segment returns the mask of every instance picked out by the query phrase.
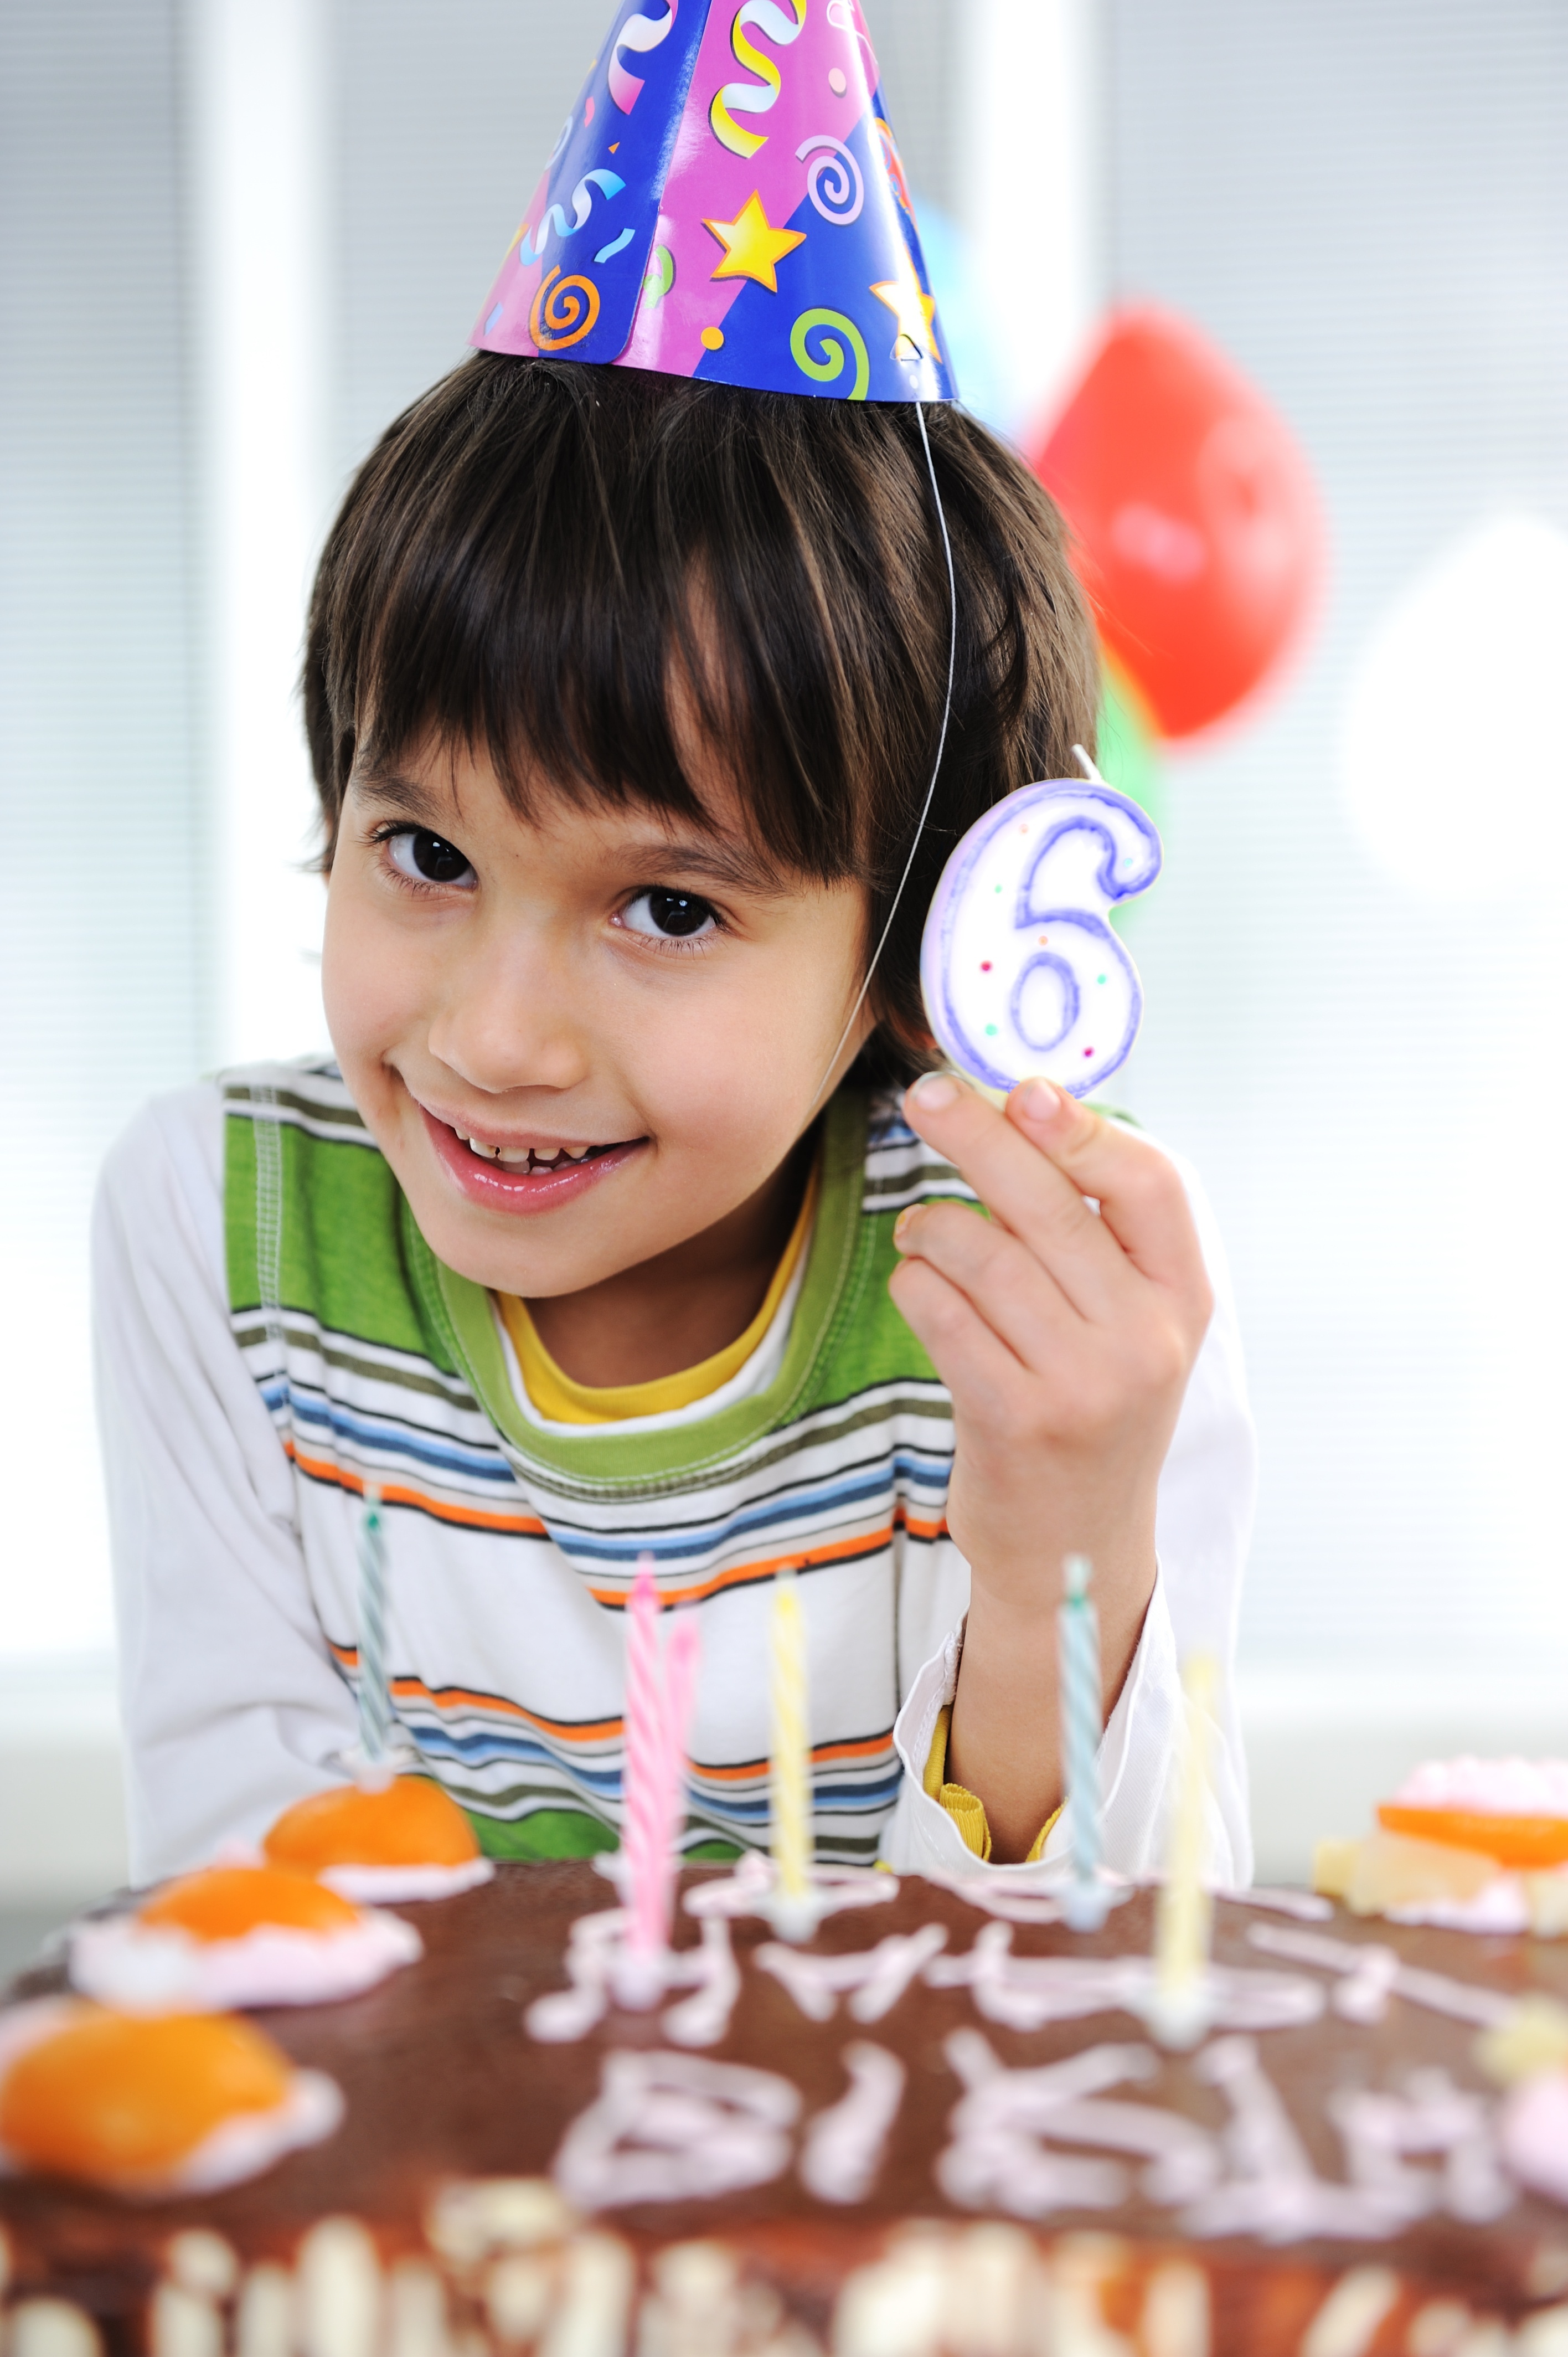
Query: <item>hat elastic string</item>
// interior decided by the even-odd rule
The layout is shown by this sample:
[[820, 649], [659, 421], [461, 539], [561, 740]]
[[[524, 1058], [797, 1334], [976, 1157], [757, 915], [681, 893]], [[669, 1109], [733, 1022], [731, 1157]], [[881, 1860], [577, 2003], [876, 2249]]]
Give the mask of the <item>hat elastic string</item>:
[[918, 401], [915, 405], [940, 529], [950, 591], [950, 643], [944, 705], [933, 767], [910, 846], [887, 916], [850, 1014], [808, 1110], [808, 1120], [821, 1101], [860, 1014], [904, 895], [930, 810], [941, 764], [950, 723], [956, 664], [956, 585], [951, 547], [922, 404]]

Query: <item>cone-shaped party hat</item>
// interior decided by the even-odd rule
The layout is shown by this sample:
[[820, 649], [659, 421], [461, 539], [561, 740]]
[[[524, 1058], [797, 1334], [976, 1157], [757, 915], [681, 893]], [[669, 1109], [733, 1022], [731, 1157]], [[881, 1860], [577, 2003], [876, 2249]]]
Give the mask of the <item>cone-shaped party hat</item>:
[[880, 94], [878, 70], [856, 0], [624, 0], [501, 267], [471, 340], [478, 348], [514, 355], [552, 354], [773, 391], [873, 401], [942, 400], [955, 397], [902, 167]]

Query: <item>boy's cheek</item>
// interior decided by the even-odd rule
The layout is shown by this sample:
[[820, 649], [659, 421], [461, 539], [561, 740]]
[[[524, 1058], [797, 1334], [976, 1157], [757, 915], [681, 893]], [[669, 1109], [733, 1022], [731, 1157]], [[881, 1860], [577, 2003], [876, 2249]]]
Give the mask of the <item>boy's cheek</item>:
[[353, 954], [350, 926], [329, 898], [323, 943], [321, 976], [323, 1000], [328, 1031], [340, 1062], [358, 1052], [360, 1041], [373, 1028], [371, 1018], [377, 997], [372, 983], [373, 958]]
[[357, 1106], [378, 1136], [398, 1092], [384, 1060], [405, 1035], [415, 1010], [417, 962], [391, 953], [379, 928], [363, 922], [349, 893], [329, 891], [323, 945], [321, 981], [327, 1026], [336, 1057]]

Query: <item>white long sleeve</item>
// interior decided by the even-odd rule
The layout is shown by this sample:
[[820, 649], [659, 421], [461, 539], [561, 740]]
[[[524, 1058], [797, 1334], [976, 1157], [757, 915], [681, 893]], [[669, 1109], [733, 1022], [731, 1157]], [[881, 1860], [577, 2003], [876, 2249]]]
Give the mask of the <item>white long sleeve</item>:
[[334, 1780], [332, 1756], [355, 1739], [355, 1704], [329, 1658], [302, 1568], [292, 1466], [231, 1333], [224, 1276], [220, 1105], [216, 1090], [200, 1088], [148, 1106], [125, 1133], [105, 1165], [92, 1232], [98, 1408], [113, 1550], [133, 1879], [138, 1882], [203, 1861], [227, 1840], [258, 1837], [282, 1807]]

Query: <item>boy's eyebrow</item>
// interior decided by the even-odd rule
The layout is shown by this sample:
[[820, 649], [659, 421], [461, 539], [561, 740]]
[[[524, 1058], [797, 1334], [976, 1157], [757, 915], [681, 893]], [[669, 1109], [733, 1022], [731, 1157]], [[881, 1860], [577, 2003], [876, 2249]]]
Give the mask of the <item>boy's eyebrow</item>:
[[395, 771], [356, 768], [351, 774], [350, 789], [359, 800], [413, 817], [431, 819], [438, 810], [438, 800], [422, 784]]
[[[655, 876], [677, 871], [716, 885], [765, 897], [777, 897], [786, 888], [776, 867], [745, 840], [719, 834], [671, 835], [650, 834], [618, 846], [618, 854], [630, 866]], [[351, 788], [360, 800], [435, 827], [446, 818], [439, 797], [414, 780], [394, 770], [355, 770]]]
[[720, 836], [670, 836], [655, 834], [628, 844], [624, 855], [629, 863], [654, 874], [677, 871], [731, 888], [775, 898], [785, 888], [778, 871], [759, 852], [741, 840]]

